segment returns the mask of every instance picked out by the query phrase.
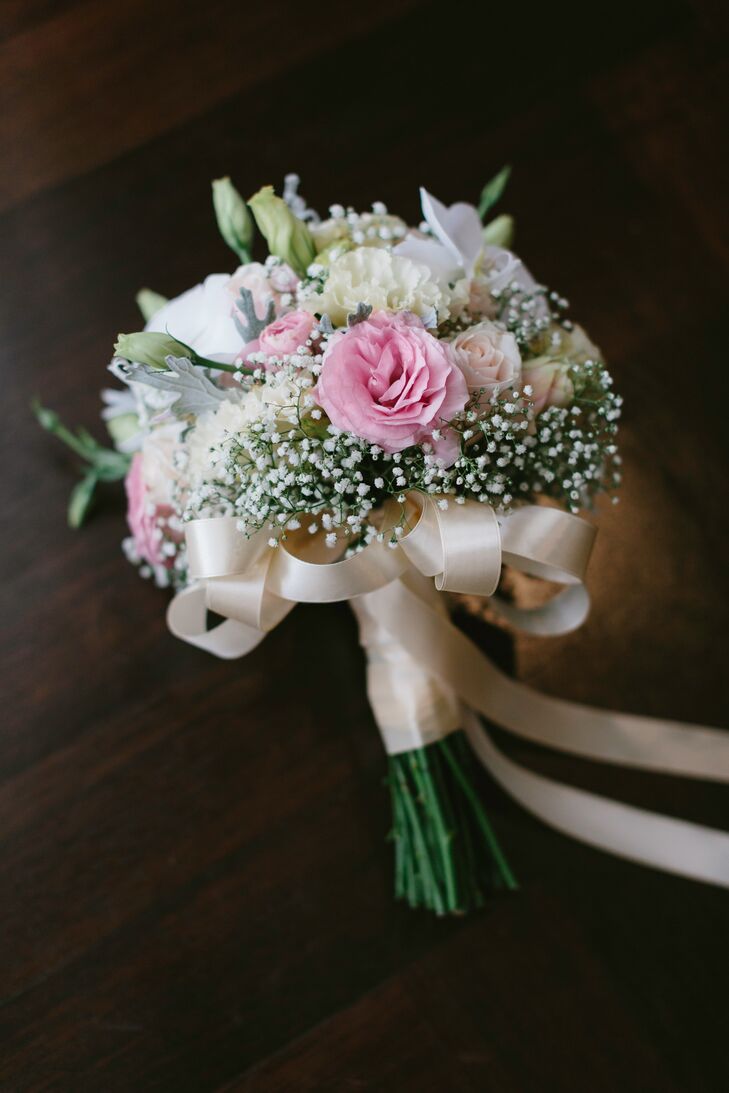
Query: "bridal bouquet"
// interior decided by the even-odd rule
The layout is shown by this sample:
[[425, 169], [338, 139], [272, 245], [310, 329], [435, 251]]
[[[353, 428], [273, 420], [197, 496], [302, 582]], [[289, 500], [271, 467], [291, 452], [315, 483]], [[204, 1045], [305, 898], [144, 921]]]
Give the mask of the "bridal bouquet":
[[[142, 575], [176, 591], [167, 616], [172, 633], [221, 657], [243, 656], [298, 603], [350, 599], [368, 656], [368, 691], [388, 755], [397, 896], [441, 914], [480, 907], [494, 886], [516, 883], [472, 785], [473, 752], [516, 797], [553, 824], [606, 846], [544, 795], [538, 778], [497, 752], [475, 713], [534, 740], [612, 761], [600, 714], [536, 695], [502, 674], [450, 623], [444, 591], [488, 596], [507, 621], [540, 634], [562, 633], [582, 623], [589, 603], [581, 582], [595, 532], [575, 514], [620, 483], [616, 433], [621, 404], [599, 350], [566, 315], [567, 301], [538, 282], [510, 248], [514, 222], [504, 215], [483, 224], [509, 177], [506, 169], [484, 187], [479, 205], [445, 205], [421, 189], [422, 222], [412, 227], [378, 201], [366, 213], [335, 204], [323, 220], [298, 195], [298, 178], [288, 175], [282, 198], [266, 185], [246, 203], [227, 178], [212, 183], [218, 227], [240, 263], [232, 274], [214, 274], [170, 302], [145, 289], [138, 298], [146, 329], [118, 336], [109, 370], [123, 387], [103, 392], [104, 416], [115, 447], [105, 449], [83, 430], [71, 434], [48, 409], [36, 408], [41, 423], [68, 443], [85, 463], [85, 474], [70, 499], [69, 520], [80, 525], [99, 481], [125, 478], [130, 533], [122, 547]], [[495, 595], [503, 564], [566, 585], [558, 597], [528, 613]], [[264, 262], [251, 260], [256, 226], [267, 248]], [[225, 621], [207, 630], [207, 610], [224, 616]]]

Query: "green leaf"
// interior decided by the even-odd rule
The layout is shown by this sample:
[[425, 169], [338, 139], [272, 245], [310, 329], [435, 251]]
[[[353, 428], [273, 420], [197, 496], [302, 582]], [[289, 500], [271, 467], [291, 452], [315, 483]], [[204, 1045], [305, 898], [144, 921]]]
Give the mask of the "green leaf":
[[245, 202], [228, 177], [212, 181], [213, 203], [218, 227], [223, 238], [243, 264], [251, 261], [251, 249], [254, 231], [253, 222]]
[[34, 399], [31, 404], [34, 413], [41, 427], [50, 432], [53, 433], [61, 422], [57, 413], [43, 406], [38, 399]]
[[95, 452], [91, 461], [92, 466], [100, 480], [107, 481], [116, 481], [126, 477], [131, 461], [131, 455], [111, 449], [99, 447]]
[[40, 424], [69, 448], [89, 465], [88, 474], [107, 481], [117, 480], [126, 476], [131, 460], [131, 455], [102, 446], [85, 428], [78, 428], [75, 434], [63, 425], [56, 413], [43, 407], [36, 399], [33, 404], [33, 409]]
[[83, 523], [88, 512], [98, 480], [97, 472], [91, 468], [74, 488], [70, 496], [67, 513], [68, 525], [73, 528], [79, 528]]
[[96, 442], [81, 430], [76, 436], [62, 423], [57, 413], [44, 407], [35, 399], [32, 404], [33, 411], [41, 427], [59, 439], [84, 460], [91, 462]]
[[169, 299], [146, 287], [139, 290], [136, 296], [136, 302], [139, 309], [145, 322], [149, 321], [168, 301]]
[[506, 248], [510, 248], [513, 242], [515, 230], [515, 223], [513, 217], [507, 214], [503, 214], [490, 221], [483, 229], [483, 237], [486, 244]]
[[507, 165], [485, 185], [482, 191], [478, 208], [479, 215], [483, 219], [488, 212], [499, 200], [507, 184], [511, 171], [511, 167]]

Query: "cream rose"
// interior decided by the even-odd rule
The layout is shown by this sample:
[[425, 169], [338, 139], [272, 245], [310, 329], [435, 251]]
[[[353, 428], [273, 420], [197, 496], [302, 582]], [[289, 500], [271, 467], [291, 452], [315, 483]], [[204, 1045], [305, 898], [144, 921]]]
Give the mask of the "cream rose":
[[452, 343], [455, 359], [465, 378], [470, 391], [483, 390], [489, 394], [520, 382], [521, 374], [521, 356], [514, 336], [488, 321], [484, 321], [459, 334]]

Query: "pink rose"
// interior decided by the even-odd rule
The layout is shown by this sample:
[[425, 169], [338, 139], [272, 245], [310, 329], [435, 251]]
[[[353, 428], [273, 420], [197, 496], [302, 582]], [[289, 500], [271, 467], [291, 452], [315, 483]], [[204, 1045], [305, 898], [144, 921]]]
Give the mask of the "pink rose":
[[270, 323], [261, 333], [258, 340], [258, 350], [268, 355], [280, 358], [286, 355], [294, 354], [300, 346], [304, 346], [315, 325], [315, 320], [313, 315], [307, 312], [297, 310], [284, 315]]
[[490, 393], [519, 382], [521, 371], [521, 356], [514, 336], [490, 322], [482, 322], [461, 333], [452, 342], [455, 359], [462, 372], [471, 391], [482, 389]]
[[[415, 444], [433, 441], [432, 430], [441, 429], [467, 404], [468, 392], [464, 377], [454, 363], [449, 345], [432, 336], [415, 315], [405, 313], [374, 312], [370, 318], [331, 338], [325, 352], [315, 396], [334, 425], [372, 442], [388, 452], [397, 452]], [[447, 429], [445, 438], [436, 448], [437, 454], [447, 462], [453, 462], [458, 454], [457, 435]]]
[[125, 482], [125, 486], [128, 500], [127, 521], [134, 540], [134, 545], [139, 558], [154, 566], [163, 565], [165, 561], [161, 551], [162, 535], [156, 521], [156, 507], [151, 504], [144, 478], [143, 467], [143, 456], [141, 452], [136, 452], [133, 457]]
[[522, 383], [532, 388], [532, 393], [529, 397], [533, 404], [535, 413], [539, 414], [549, 406], [563, 407], [569, 404], [574, 396], [574, 389], [569, 374], [570, 364], [547, 357], [542, 357], [525, 362], [522, 372]]

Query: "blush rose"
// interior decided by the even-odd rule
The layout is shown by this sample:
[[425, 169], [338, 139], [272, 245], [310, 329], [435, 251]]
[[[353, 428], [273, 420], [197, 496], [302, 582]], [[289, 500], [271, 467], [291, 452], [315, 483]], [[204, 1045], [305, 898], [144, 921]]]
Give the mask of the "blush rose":
[[510, 385], [518, 384], [521, 373], [521, 356], [514, 336], [490, 322], [482, 322], [459, 334], [452, 343], [455, 359], [462, 372], [471, 391], [483, 390], [490, 393]]

